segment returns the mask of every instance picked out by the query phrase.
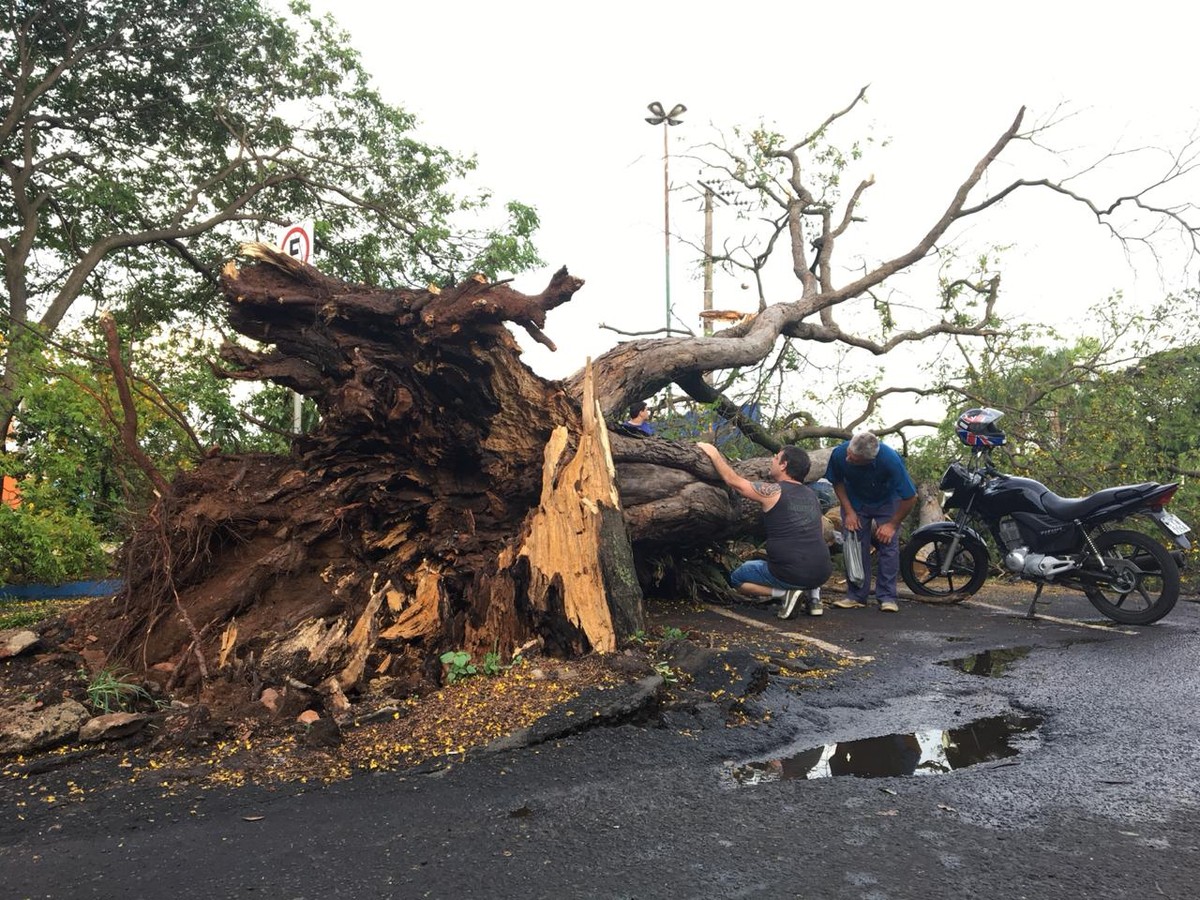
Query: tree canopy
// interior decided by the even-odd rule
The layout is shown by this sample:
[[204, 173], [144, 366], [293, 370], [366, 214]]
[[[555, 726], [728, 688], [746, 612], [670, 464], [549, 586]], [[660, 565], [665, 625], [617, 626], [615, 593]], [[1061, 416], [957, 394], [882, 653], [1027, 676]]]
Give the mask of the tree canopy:
[[485, 195], [458, 197], [453, 189], [474, 163], [416, 139], [414, 118], [379, 95], [345, 36], [330, 19], [314, 19], [299, 1], [284, 18], [258, 0], [15, 0], [0, 11], [0, 254], [8, 315], [0, 411], [6, 424], [17, 398], [15, 376], [27, 325], [43, 335], [54, 332], [82, 296], [99, 307], [121, 307], [125, 324], [147, 328], [187, 311], [211, 312], [219, 266], [243, 239], [270, 238], [278, 225], [313, 218], [324, 269], [345, 278], [389, 285], [452, 281], [470, 271], [517, 271], [537, 261], [531, 241], [538, 219], [530, 208], [510, 202], [506, 221], [460, 227], [459, 214], [482, 212], [490, 199]]

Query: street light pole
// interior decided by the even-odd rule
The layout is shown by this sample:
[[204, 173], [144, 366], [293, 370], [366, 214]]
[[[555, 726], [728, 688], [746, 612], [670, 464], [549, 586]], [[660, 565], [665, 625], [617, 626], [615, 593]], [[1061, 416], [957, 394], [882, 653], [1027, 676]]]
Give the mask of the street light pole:
[[663, 124], [663, 172], [664, 194], [664, 255], [665, 277], [665, 323], [668, 334], [671, 327], [670, 270], [669, 187], [669, 168], [668, 127], [680, 124], [680, 116], [688, 109], [682, 104], [676, 104], [669, 112], [665, 112], [661, 102], [655, 101], [647, 106], [653, 116], [645, 118], [647, 122], [653, 125]]

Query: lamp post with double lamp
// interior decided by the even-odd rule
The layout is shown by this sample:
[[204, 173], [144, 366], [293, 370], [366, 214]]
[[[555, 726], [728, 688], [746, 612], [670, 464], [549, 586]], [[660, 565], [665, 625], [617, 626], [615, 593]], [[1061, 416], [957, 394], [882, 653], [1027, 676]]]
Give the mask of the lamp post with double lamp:
[[664, 251], [665, 273], [665, 297], [666, 329], [669, 334], [671, 326], [670, 273], [669, 198], [669, 157], [667, 131], [668, 127], [680, 124], [682, 114], [688, 109], [682, 104], [677, 104], [667, 113], [661, 103], [655, 100], [646, 107], [652, 113], [652, 117], [646, 117], [646, 121], [653, 125], [663, 124], [664, 213]]

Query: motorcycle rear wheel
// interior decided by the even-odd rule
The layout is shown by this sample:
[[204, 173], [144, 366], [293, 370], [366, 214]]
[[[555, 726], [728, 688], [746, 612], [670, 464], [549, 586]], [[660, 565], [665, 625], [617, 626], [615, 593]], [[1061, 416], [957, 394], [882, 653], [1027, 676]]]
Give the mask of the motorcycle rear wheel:
[[988, 557], [986, 549], [972, 540], [961, 539], [947, 572], [942, 573], [943, 563], [949, 553], [954, 535], [945, 531], [911, 539], [900, 551], [900, 571], [905, 583], [918, 599], [927, 602], [956, 603], [966, 599], [980, 589], [988, 573]]
[[1150, 624], [1169, 614], [1179, 597], [1180, 581], [1178, 567], [1168, 551], [1155, 539], [1140, 532], [1124, 530], [1105, 531], [1093, 536], [1093, 541], [1109, 572], [1100, 570], [1094, 557], [1084, 561], [1085, 593], [1091, 603], [1106, 617], [1123, 624], [1142, 625]]

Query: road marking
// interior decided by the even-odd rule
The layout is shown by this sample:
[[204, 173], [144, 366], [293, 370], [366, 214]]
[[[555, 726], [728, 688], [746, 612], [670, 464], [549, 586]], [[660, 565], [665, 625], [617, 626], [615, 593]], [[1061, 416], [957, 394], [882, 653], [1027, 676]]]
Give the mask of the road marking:
[[[1036, 619], [1064, 625], [1097, 630], [1109, 633], [1118, 633], [1128, 635], [1136, 635], [1140, 632], [1117, 628], [1112, 626], [1099, 625], [1037, 613], [1034, 614]], [[1004, 607], [972, 599], [963, 602], [967, 605], [984, 608], [1012, 615], [1013, 617], [1026, 618], [1024, 614], [1017, 615], [1012, 608]]]
[[705, 608], [723, 616], [760, 629], [769, 631], [807, 643], [832, 654], [855, 661], [866, 662], [874, 661], [874, 656], [859, 655], [839, 646], [802, 633], [782, 630], [771, 624], [716, 606], [706, 605]]

